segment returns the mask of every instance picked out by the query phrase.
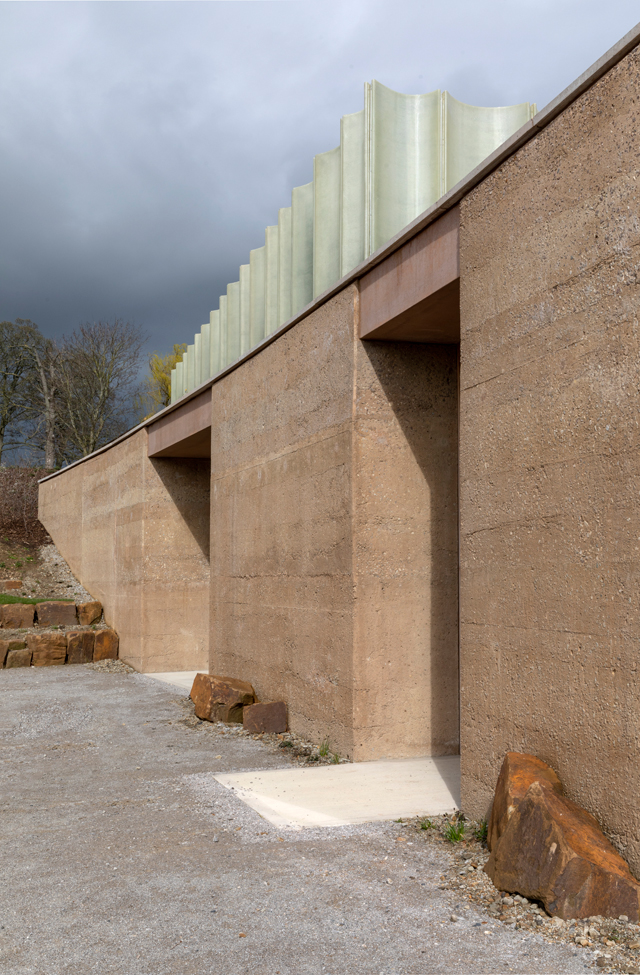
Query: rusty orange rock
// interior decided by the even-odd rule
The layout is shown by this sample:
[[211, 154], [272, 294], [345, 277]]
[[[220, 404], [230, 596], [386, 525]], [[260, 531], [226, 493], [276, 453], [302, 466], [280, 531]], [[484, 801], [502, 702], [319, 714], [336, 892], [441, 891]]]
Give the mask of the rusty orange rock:
[[29, 628], [34, 625], [35, 606], [32, 604], [25, 604], [17, 603], [13, 604], [4, 605], [0, 607], [2, 626], [6, 629], [16, 629]]
[[66, 662], [67, 646], [66, 634], [58, 632], [39, 633], [27, 635], [26, 641], [28, 649], [32, 652], [32, 666], [45, 666], [62, 665]]
[[73, 630], [67, 632], [67, 664], [82, 664], [92, 662], [94, 653], [95, 636], [95, 632], [91, 630]]
[[287, 710], [284, 702], [265, 702], [245, 706], [243, 710], [243, 727], [245, 731], [255, 734], [264, 733], [272, 733], [281, 734], [287, 730]]
[[[615, 917], [625, 914], [635, 923], [640, 917], [640, 887], [623, 859], [603, 833], [594, 817], [563, 795], [560, 780], [543, 762], [540, 777], [531, 782], [523, 795], [518, 795], [516, 786], [501, 785], [502, 794], [514, 798], [509, 813], [500, 820], [502, 827], [485, 868], [497, 888], [541, 901], [549, 913], [564, 918], [584, 918], [596, 915]], [[534, 769], [534, 763], [510, 762], [514, 769]], [[522, 787], [525, 776], [515, 776]], [[520, 760], [534, 756], [518, 756]]]
[[74, 602], [56, 601], [48, 601], [37, 604], [37, 617], [39, 626], [54, 626], [58, 625], [71, 626], [77, 625], [76, 608]]
[[95, 638], [93, 660], [96, 661], [107, 659], [118, 659], [118, 653], [119, 639], [116, 632], [110, 629], [95, 630]]
[[232, 678], [210, 675], [199, 673], [195, 677], [190, 696], [194, 703], [196, 715], [202, 720], [206, 720], [214, 722], [221, 721], [228, 723], [243, 723], [243, 707], [254, 704], [255, 698], [255, 693], [253, 688], [249, 683]]
[[23, 649], [10, 650], [7, 656], [5, 665], [5, 669], [17, 667], [29, 667], [31, 664], [31, 650], [27, 648]]
[[78, 622], [82, 625], [89, 625], [100, 620], [103, 608], [101, 602], [97, 601], [88, 601], [88, 602], [77, 604], [76, 608], [77, 610]]
[[8, 653], [17, 650], [23, 650], [26, 648], [26, 644], [24, 640], [0, 639], [0, 667], [4, 666]]
[[487, 843], [489, 850], [493, 849], [506, 827], [510, 817], [524, 797], [531, 784], [535, 781], [544, 781], [559, 794], [563, 793], [562, 783], [556, 773], [543, 761], [532, 755], [508, 751], [503, 762], [496, 787], [492, 809], [488, 826]]
[[16, 579], [5, 579], [0, 582], [0, 588], [6, 591], [13, 590], [21, 589], [23, 585], [22, 580]]

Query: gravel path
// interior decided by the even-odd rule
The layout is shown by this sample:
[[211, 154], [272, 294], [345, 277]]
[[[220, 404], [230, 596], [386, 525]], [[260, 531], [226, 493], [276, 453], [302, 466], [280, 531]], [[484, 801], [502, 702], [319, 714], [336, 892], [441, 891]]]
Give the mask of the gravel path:
[[582, 949], [545, 943], [538, 934], [507, 929], [438, 884], [452, 864], [450, 853], [419, 838], [398, 845], [398, 826], [388, 824], [292, 832], [276, 830], [214, 781], [211, 773], [288, 765], [284, 751], [218, 727], [193, 724], [184, 696], [144, 676], [76, 667], [0, 671], [1, 848], [0, 972], [24, 975], [206, 975], [246, 975], [481, 973], [574, 973], [591, 971], [591, 958]]

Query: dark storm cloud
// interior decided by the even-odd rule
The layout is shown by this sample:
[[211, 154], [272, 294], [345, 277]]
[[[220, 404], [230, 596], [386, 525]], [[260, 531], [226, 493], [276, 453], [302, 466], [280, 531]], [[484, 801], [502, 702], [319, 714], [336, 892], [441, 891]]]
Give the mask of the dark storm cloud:
[[401, 92], [422, 92], [445, 87], [457, 98], [475, 104], [507, 104], [530, 99], [542, 107], [636, 23], [636, 5], [625, 1], [471, 2], [456, 0], [438, 6], [423, 0], [267, 2], [2, 3], [0, 9], [3, 52], [0, 68], [0, 205], [2, 214], [0, 316], [33, 318], [51, 336], [73, 328], [81, 321], [119, 316], [142, 323], [152, 335], [151, 346], [165, 349], [174, 341], [190, 340], [252, 249], [264, 243], [264, 226], [277, 220], [277, 207], [289, 205], [291, 188], [312, 178], [312, 155], [339, 144], [339, 116], [363, 107], [363, 81], [375, 78]]

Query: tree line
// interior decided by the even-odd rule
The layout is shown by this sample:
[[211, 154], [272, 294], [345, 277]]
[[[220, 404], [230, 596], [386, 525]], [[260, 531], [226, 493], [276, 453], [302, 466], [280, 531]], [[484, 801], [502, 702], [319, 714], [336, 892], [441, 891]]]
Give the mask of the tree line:
[[170, 355], [152, 354], [148, 361], [149, 371], [141, 380], [143, 346], [147, 337], [139, 326], [119, 319], [81, 324], [77, 330], [57, 341], [45, 337], [33, 321], [18, 318], [13, 322], [0, 322], [0, 466], [7, 451], [52, 470], [91, 453], [168, 404], [170, 397], [170, 373], [187, 346], [176, 345]]

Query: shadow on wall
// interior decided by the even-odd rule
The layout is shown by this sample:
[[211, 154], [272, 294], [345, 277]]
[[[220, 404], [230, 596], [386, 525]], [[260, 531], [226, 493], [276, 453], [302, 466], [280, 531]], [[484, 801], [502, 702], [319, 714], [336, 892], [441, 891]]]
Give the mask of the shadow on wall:
[[209, 562], [210, 554], [210, 497], [211, 463], [209, 458], [150, 458], [150, 462], [203, 555]]
[[[435, 754], [459, 753], [458, 548], [458, 345], [367, 341], [363, 346], [406, 441], [428, 486], [428, 523], [429, 581], [425, 588], [425, 596], [430, 612], [429, 667], [430, 674], [431, 742], [427, 743]], [[398, 496], [403, 493], [400, 482]]]

